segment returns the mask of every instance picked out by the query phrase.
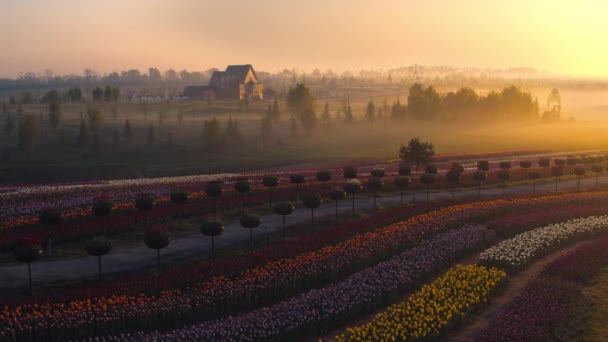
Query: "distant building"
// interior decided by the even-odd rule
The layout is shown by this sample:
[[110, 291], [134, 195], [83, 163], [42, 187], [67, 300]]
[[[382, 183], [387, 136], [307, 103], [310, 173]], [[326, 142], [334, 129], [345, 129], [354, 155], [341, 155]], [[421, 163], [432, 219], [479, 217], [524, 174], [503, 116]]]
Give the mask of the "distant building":
[[214, 71], [212, 75], [208, 86], [189, 86], [184, 89], [183, 95], [190, 98], [212, 98], [227, 99], [242, 100], [246, 99], [251, 100], [263, 100], [263, 85], [258, 79], [252, 66], [248, 64], [246, 65], [231, 65], [227, 67], [226, 71]]

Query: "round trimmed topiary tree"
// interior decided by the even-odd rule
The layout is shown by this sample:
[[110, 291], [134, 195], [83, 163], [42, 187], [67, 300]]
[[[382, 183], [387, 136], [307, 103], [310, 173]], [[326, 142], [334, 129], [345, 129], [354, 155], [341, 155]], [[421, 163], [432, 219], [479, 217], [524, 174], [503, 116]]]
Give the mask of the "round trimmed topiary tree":
[[327, 184], [332, 178], [332, 173], [331, 171], [321, 170], [322, 171], [317, 171], [316, 176], [317, 180], [322, 182], [325, 184]]
[[336, 189], [332, 189], [328, 194], [329, 198], [335, 201], [336, 222], [339, 218], [338, 203], [339, 201], [344, 199], [346, 196], [345, 192], [342, 190]]
[[497, 176], [500, 181], [501, 181], [502, 185], [502, 195], [504, 198], [505, 194], [505, 191], [506, 183], [510, 180], [512, 175], [508, 168], [502, 168], [498, 171]]
[[473, 176], [474, 180], [478, 182], [479, 186], [478, 187], [478, 198], [480, 198], [481, 194], [481, 189], [482, 191], [483, 184], [487, 178], [487, 174], [485, 171], [479, 170], [475, 172], [474, 171]]
[[215, 237], [221, 235], [224, 230], [224, 224], [222, 220], [215, 218], [208, 218], [201, 221], [200, 229], [201, 233], [205, 236], [211, 237], [211, 245], [212, 251], [211, 255], [213, 260], [215, 261], [214, 246], [214, 241]]
[[384, 181], [381, 178], [374, 176], [368, 179], [368, 188], [372, 191], [374, 200], [374, 209], [377, 209], [377, 192], [383, 189], [384, 185]]
[[490, 169], [490, 162], [488, 161], [483, 160], [477, 162], [477, 169], [478, 171], [482, 171], [487, 173]]
[[86, 243], [85, 248], [86, 251], [89, 255], [97, 257], [98, 271], [98, 275], [101, 279], [102, 273], [102, 266], [101, 257], [108, 254], [112, 248], [112, 244], [110, 240], [104, 237], [96, 237]]
[[381, 178], [385, 176], [385, 169], [374, 169], [369, 173], [374, 177]]
[[345, 166], [343, 169], [343, 177], [346, 179], [353, 179], [357, 178], [358, 174], [357, 169], [355, 166]]
[[528, 178], [532, 180], [532, 195], [535, 195], [535, 188], [536, 180], [540, 178], [542, 176], [540, 172], [535, 170], [533, 170], [528, 173]]
[[295, 206], [290, 202], [277, 202], [279, 203], [275, 203], [273, 207], [273, 211], [277, 214], [282, 216], [283, 226], [283, 234], [285, 237], [286, 233], [286, 230], [285, 217], [292, 214], [295, 208]]
[[170, 234], [164, 226], [160, 226], [156, 225], [149, 228], [145, 230], [144, 237], [144, 241], [147, 247], [151, 249], [155, 249], [157, 252], [157, 269], [159, 273], [161, 268], [160, 250], [165, 248], [169, 245], [170, 241]]
[[239, 179], [235, 182], [234, 187], [235, 191], [241, 195], [241, 212], [244, 212], [245, 202], [245, 195], [250, 192], [251, 188], [251, 184], [249, 180], [247, 179]]
[[217, 214], [218, 208], [218, 201], [221, 196], [222, 196], [223, 192], [223, 182], [221, 181], [210, 181], [207, 185], [206, 189], [206, 193], [208, 197], [213, 198], [214, 202], [214, 212], [216, 212]]
[[435, 176], [438, 172], [438, 167], [436, 165], [430, 164], [425, 167], [425, 173], [431, 174], [435, 174]]
[[543, 182], [547, 181], [546, 180], [546, 170], [551, 164], [551, 159], [546, 157], [541, 157], [538, 162], [539, 166], [543, 169]]
[[302, 204], [307, 208], [311, 209], [311, 226], [314, 227], [314, 210], [320, 207], [320, 206], [322, 202], [322, 196], [318, 193], [315, 192], [311, 193], [305, 193], [302, 197]]
[[404, 189], [408, 187], [410, 183], [410, 178], [406, 176], [396, 176], [394, 180], [395, 185], [400, 188], [401, 205], [402, 204], [404, 203]]
[[28, 271], [28, 288], [31, 295], [33, 286], [32, 280], [31, 263], [38, 260], [42, 252], [40, 239], [33, 237], [24, 237], [19, 239], [18, 239], [16, 244], [13, 250], [13, 254], [17, 261], [24, 263], [27, 263]]
[[410, 176], [412, 173], [411, 168], [410, 166], [406, 164], [400, 163], [398, 167], [398, 174], [401, 176]]
[[420, 181], [424, 184], [426, 185], [426, 200], [429, 201], [429, 197], [430, 187], [436, 180], [436, 175], [432, 173], [428, 173], [426, 172], [420, 176]]
[[551, 170], [551, 174], [554, 178], [555, 176], [555, 190], [557, 193], [558, 189], [559, 178], [564, 175], [563, 167], [558, 166], [554, 166]]
[[252, 234], [253, 229], [259, 227], [262, 221], [261, 217], [259, 215], [253, 214], [245, 214], [240, 217], [240, 223], [242, 227], [249, 229], [250, 235], [250, 244], [251, 252], [253, 252], [253, 232]]
[[355, 179], [348, 179], [343, 186], [344, 190], [346, 193], [351, 195], [352, 203], [352, 216], [355, 216], [355, 197], [356, 193], [360, 192], [362, 188], [361, 182]]
[[460, 181], [461, 173], [458, 168], [451, 168], [446, 174], [446, 181], [452, 185], [451, 187], [452, 199], [454, 199], [455, 193], [455, 188]]
[[296, 200], [299, 200], [299, 189], [300, 185], [305, 183], [306, 182], [306, 178], [304, 175], [298, 174], [293, 174], [289, 176], [290, 182], [290, 183], [295, 185], [296, 186], [296, 190], [295, 194], [296, 196]]
[[176, 192], [172, 192], [170, 196], [171, 202], [177, 205], [181, 205], [187, 203], [190, 194], [188, 192], [182, 191], [174, 191]]
[[52, 244], [54, 232], [54, 228], [61, 223], [62, 218], [62, 214], [59, 208], [52, 207], [48, 207], [41, 210], [39, 214], [39, 222], [43, 225], [48, 228], [48, 255], [52, 257]]
[[144, 193], [138, 195], [135, 202], [135, 207], [140, 211], [148, 211], [154, 209], [156, 203], [156, 199], [154, 194], [148, 193]]
[[586, 174], [586, 169], [584, 164], [576, 164], [573, 169], [573, 173], [577, 176], [577, 191], [581, 190], [580, 189], [580, 181], [582, 177]]
[[262, 182], [265, 187], [269, 188], [269, 194], [270, 204], [272, 207], [273, 203], [273, 199], [272, 197], [274, 189], [279, 183], [279, 178], [275, 176], [269, 175], [267, 175], [263, 177]]
[[603, 172], [604, 171], [604, 167], [602, 165], [596, 164], [594, 165], [593, 165], [591, 169], [594, 174], [595, 172], [595, 185], [598, 186], [599, 180], [599, 174]]

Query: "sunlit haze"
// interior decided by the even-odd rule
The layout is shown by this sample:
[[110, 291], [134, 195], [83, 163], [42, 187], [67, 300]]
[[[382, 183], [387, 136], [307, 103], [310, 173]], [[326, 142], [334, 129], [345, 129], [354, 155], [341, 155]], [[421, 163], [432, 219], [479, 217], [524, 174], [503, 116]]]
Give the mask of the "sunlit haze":
[[151, 0], [108, 0], [100, 2], [69, 0], [22, 0], [0, 2], [0, 77], [15, 77], [21, 72], [41, 72], [49, 68], [57, 73], [81, 73], [85, 67], [102, 73], [133, 68], [145, 70], [149, 67], [200, 70], [237, 63], [251, 63], [260, 70], [275, 71], [285, 68], [307, 71], [316, 68], [337, 70], [369, 68], [389, 68], [412, 64], [468, 66], [496, 68], [529, 67], [559, 75], [594, 77], [608, 77], [608, 45], [604, 43], [608, 32], [605, 15], [608, 5], [602, 0], [568, 1], [497, 1], [475, 0], [416, 1], [394, 0], [371, 1], [357, 0], [311, 0], [303, 2], [278, 0], [243, 1]]

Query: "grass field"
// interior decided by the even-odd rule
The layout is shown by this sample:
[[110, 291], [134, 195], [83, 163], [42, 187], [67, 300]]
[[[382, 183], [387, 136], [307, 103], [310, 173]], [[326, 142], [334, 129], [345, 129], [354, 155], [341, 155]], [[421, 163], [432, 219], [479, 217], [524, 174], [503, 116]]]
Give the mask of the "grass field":
[[[378, 161], [397, 158], [399, 146], [416, 135], [435, 144], [437, 154], [474, 153], [532, 149], [559, 151], [595, 150], [608, 148], [607, 123], [600, 119], [605, 109], [599, 93], [574, 93], [564, 99], [569, 105], [568, 113], [581, 113], [582, 120], [563, 120], [557, 123], [528, 122], [516, 123], [424, 122], [416, 121], [394, 122], [384, 118], [371, 125], [363, 119], [366, 103], [373, 96], [377, 108], [382, 107], [385, 98], [389, 104], [400, 95], [402, 103], [406, 97], [394, 91], [377, 91], [368, 96], [364, 91], [351, 98], [356, 123], [349, 124], [334, 117], [343, 97], [317, 99], [317, 116], [321, 115], [325, 100], [329, 101], [333, 120], [327, 129], [321, 121], [311, 134], [299, 128], [296, 136], [292, 134], [291, 121], [284, 102], [280, 102], [283, 120], [273, 124], [273, 134], [262, 150], [260, 134], [261, 120], [268, 103], [251, 102], [248, 107], [239, 110], [236, 102], [218, 101], [210, 104], [200, 101], [172, 102], [162, 124], [159, 120], [159, 108], [166, 103], [149, 103], [146, 117], [140, 103], [119, 103], [116, 120], [112, 116], [112, 104], [99, 103], [104, 119], [100, 133], [101, 153], [93, 153], [91, 133], [87, 146], [77, 146], [81, 110], [86, 112], [86, 104], [64, 104], [61, 128], [55, 131], [49, 127], [45, 105], [32, 105], [24, 107], [26, 113], [42, 114], [44, 125], [30, 156], [16, 148], [16, 131], [0, 136], [0, 147], [3, 152], [3, 161], [0, 168], [6, 182], [35, 182], [166, 176], [248, 170], [327, 165], [373, 160]], [[221, 150], [204, 148], [200, 138], [204, 121], [217, 117], [224, 128], [229, 117], [237, 121], [244, 136], [243, 142], [230, 142]], [[123, 141], [117, 146], [113, 145], [114, 130], [121, 134], [127, 118], [132, 125], [134, 134], [133, 142], [128, 145]], [[153, 145], [147, 142], [148, 128], [153, 125], [156, 141]], [[168, 145], [169, 131], [173, 137], [173, 146]], [[177, 118], [180, 110], [184, 119], [180, 125]], [[60, 131], [64, 132], [64, 144], [60, 145]], [[0, 124], [6, 120], [5, 115], [0, 115]], [[545, 90], [536, 90], [540, 95]]]

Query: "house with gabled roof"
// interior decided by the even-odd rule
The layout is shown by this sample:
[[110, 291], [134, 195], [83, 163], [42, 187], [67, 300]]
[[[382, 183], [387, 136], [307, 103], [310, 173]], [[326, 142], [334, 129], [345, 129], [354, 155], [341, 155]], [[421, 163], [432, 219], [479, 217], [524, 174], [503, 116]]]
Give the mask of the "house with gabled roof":
[[[247, 100], [263, 100], [263, 84], [259, 81], [253, 67], [249, 64], [244, 65], [229, 65], [225, 71], [214, 71], [212, 75], [208, 86], [204, 87], [186, 87], [184, 90], [184, 95], [192, 98], [197, 97], [202, 97], [207, 98], [211, 96], [221, 99]], [[212, 90], [213, 94], [209, 94]]]

